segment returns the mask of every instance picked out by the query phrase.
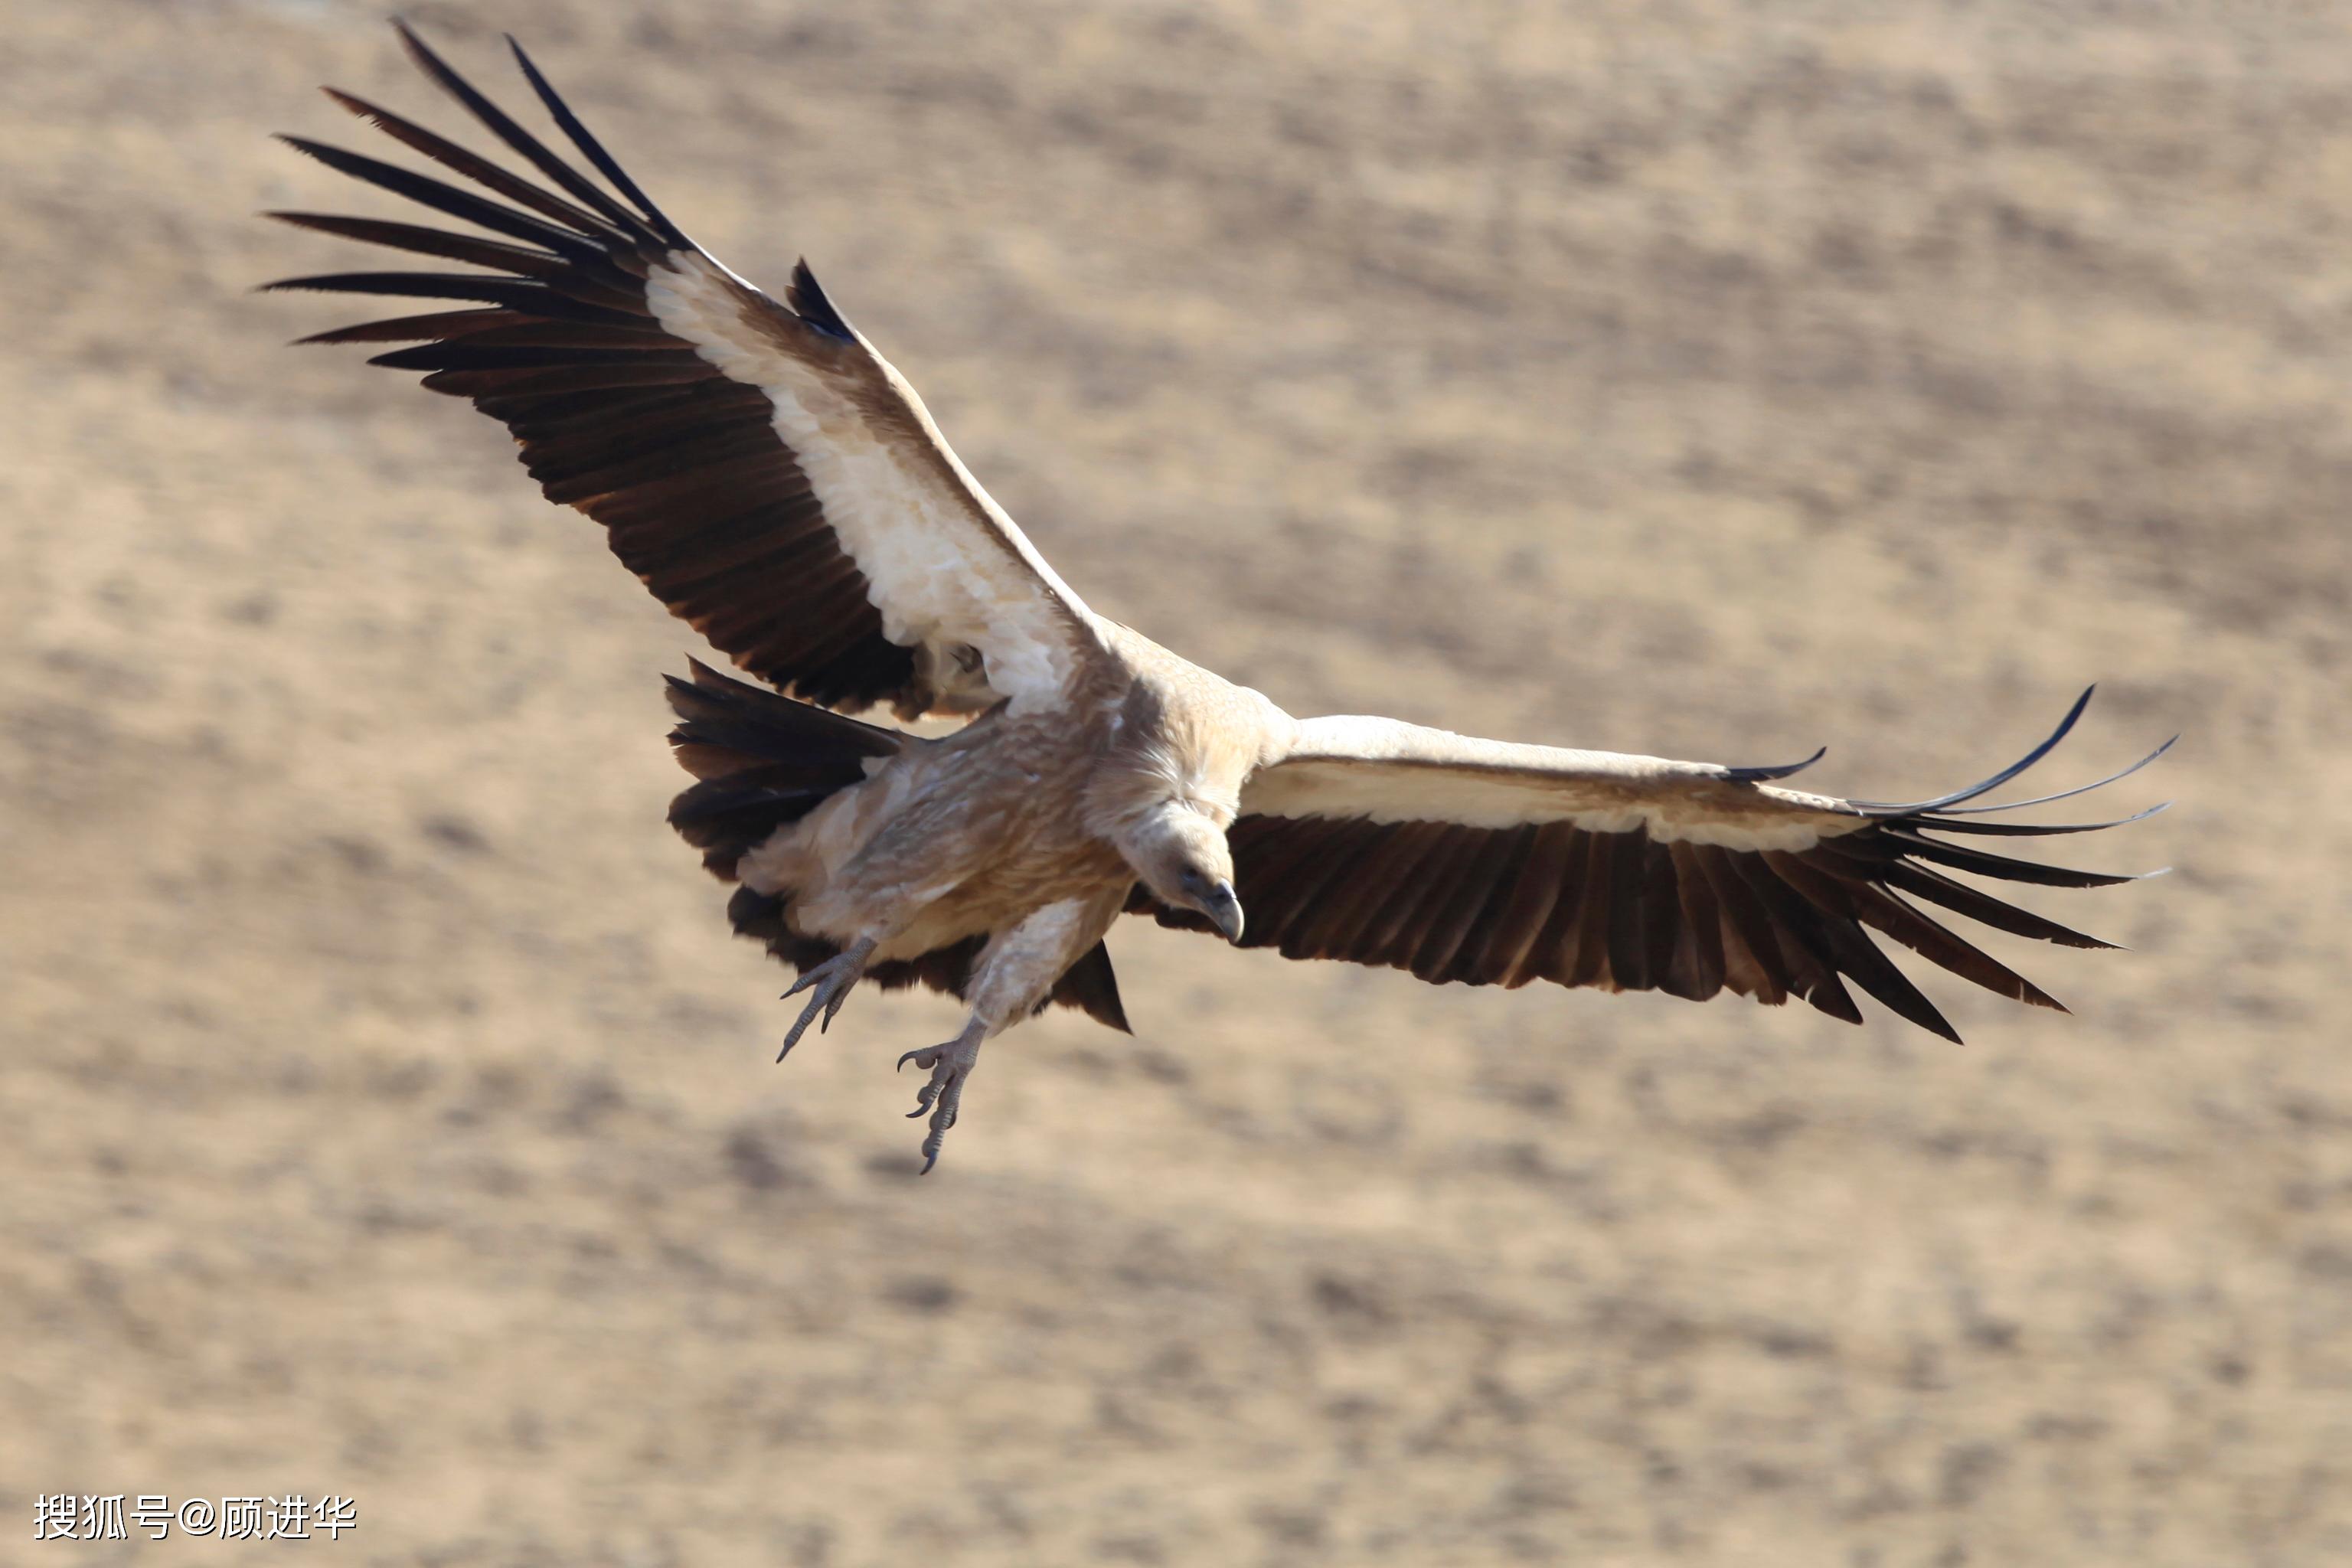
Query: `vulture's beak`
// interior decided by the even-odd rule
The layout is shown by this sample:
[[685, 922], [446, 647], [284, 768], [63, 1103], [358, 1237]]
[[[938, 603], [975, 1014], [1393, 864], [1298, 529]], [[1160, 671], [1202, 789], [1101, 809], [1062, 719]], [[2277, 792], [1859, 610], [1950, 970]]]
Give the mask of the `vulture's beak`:
[[1202, 900], [1202, 910], [1230, 942], [1239, 943], [1244, 931], [1244, 912], [1231, 881], [1220, 880]]

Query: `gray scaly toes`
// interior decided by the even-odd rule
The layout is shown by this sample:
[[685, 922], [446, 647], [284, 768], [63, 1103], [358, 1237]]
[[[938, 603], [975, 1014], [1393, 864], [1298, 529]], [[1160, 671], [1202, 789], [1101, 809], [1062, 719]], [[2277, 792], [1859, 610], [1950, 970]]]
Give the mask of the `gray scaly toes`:
[[776, 1059], [781, 1063], [799, 1041], [810, 1025], [821, 1016], [820, 1034], [827, 1029], [863, 973], [876, 944], [872, 939], [861, 939], [845, 951], [806, 971], [783, 995], [785, 999], [814, 986], [814, 994], [787, 1035]]
[[923, 1173], [928, 1173], [936, 1163], [945, 1133], [956, 1121], [961, 1093], [977, 1058], [985, 1032], [976, 1025], [953, 1041], [905, 1053], [897, 1064], [901, 1070], [909, 1062], [930, 1071], [930, 1079], [918, 1090], [918, 1102], [908, 1120], [929, 1114], [929, 1132], [922, 1143]]

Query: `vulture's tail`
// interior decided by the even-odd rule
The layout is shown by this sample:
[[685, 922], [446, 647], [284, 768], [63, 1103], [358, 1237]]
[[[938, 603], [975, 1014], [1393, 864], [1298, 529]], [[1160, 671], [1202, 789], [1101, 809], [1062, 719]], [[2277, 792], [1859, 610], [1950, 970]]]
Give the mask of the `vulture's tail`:
[[690, 844], [703, 851], [704, 865], [716, 876], [732, 882], [740, 858], [782, 827], [804, 816], [832, 794], [864, 781], [868, 763], [898, 755], [912, 739], [728, 677], [691, 658], [692, 679], [667, 676], [668, 701], [680, 721], [668, 737], [680, 764], [699, 781], [674, 798], [667, 819]]
[[[779, 829], [803, 817], [834, 793], [863, 782], [869, 763], [921, 742], [899, 731], [884, 729], [730, 678], [691, 659], [692, 679], [667, 677], [669, 703], [680, 721], [669, 737], [678, 762], [699, 781], [674, 798], [668, 819], [721, 880], [735, 882], [738, 861]], [[838, 952], [836, 943], [793, 931], [785, 915], [789, 898], [739, 886], [728, 911], [738, 934], [763, 942], [775, 956], [802, 973]], [[866, 979], [888, 990], [919, 983], [961, 997], [983, 942], [978, 937], [908, 960], [875, 963]], [[1107, 950], [1099, 943], [1061, 977], [1048, 1000], [1078, 1007], [1111, 1027], [1129, 1031]]]

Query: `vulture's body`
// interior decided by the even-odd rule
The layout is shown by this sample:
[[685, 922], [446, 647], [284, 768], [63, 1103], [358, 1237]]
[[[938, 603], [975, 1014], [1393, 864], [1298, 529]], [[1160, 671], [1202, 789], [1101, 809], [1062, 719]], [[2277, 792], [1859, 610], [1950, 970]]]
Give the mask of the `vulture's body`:
[[[1658, 990], [1697, 1000], [1728, 990], [1776, 1005], [1791, 995], [1858, 1023], [1847, 980], [1922, 1027], [1958, 1036], [1864, 930], [1885, 933], [1946, 970], [2026, 1003], [2057, 1004], [1918, 908], [1925, 901], [2011, 932], [2075, 946], [2104, 946], [1947, 874], [2081, 888], [2126, 879], [1992, 855], [1967, 841], [2095, 828], [1982, 821], [1969, 802], [2042, 757], [2082, 712], [2011, 769], [1940, 800], [1890, 806], [1799, 793], [1770, 782], [1794, 772], [1507, 744], [1369, 717], [1301, 719], [1090, 611], [953, 456], [912, 390], [832, 305], [803, 264], [781, 299], [760, 292], [701, 250], [646, 197], [516, 49], [533, 89], [604, 184], [547, 149], [402, 29], [417, 63], [541, 176], [533, 181], [346, 94], [337, 101], [502, 200], [312, 142], [293, 143], [332, 167], [488, 231], [495, 238], [374, 219], [278, 213], [289, 222], [481, 269], [329, 275], [276, 286], [466, 303], [320, 334], [314, 341], [420, 343], [377, 356], [506, 423], [547, 495], [603, 522], [615, 552], [656, 595], [770, 690], [696, 667], [671, 685], [678, 759], [699, 780], [674, 803], [670, 819], [736, 891], [730, 915], [798, 971], [812, 994], [784, 1048], [863, 981], [928, 984], [966, 998], [971, 1014], [955, 1041], [918, 1052], [929, 1168], [983, 1040], [1054, 1001], [1127, 1026], [1103, 938], [1125, 911], [1284, 952], [1402, 968], [1429, 981]], [[884, 704], [901, 716], [970, 715], [962, 729], [930, 740], [848, 716]]]

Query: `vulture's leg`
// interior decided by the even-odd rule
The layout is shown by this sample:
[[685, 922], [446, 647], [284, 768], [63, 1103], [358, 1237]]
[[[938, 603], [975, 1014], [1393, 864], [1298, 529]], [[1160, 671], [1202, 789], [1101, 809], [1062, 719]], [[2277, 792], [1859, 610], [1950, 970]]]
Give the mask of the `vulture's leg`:
[[931, 1072], [910, 1118], [929, 1115], [929, 1131], [922, 1145], [925, 1173], [935, 1164], [944, 1136], [957, 1120], [961, 1099], [982, 1047], [989, 1037], [1030, 1016], [1041, 1005], [1063, 973], [1098, 942], [1122, 909], [1129, 883], [1122, 878], [1117, 885], [1094, 897], [1066, 900], [1036, 910], [991, 939], [973, 965], [967, 993], [972, 1008], [968, 1024], [954, 1040], [901, 1056], [900, 1068], [910, 1062]]
[[946, 1132], [955, 1122], [963, 1088], [975, 1064], [982, 1045], [992, 1031], [988, 1021], [976, 1012], [960, 1035], [952, 1041], [903, 1054], [898, 1065], [901, 1068], [910, 1061], [930, 1071], [930, 1079], [918, 1090], [917, 1106], [909, 1120], [929, 1113], [929, 1131], [921, 1147], [926, 1174], [935, 1163]]
[[822, 1015], [821, 1034], [830, 1025], [865, 970], [866, 963], [877, 945], [875, 938], [860, 938], [848, 948], [805, 972], [784, 994], [786, 998], [814, 986], [814, 994], [782, 1044], [777, 1060], [781, 1063], [800, 1040], [807, 1027]]

